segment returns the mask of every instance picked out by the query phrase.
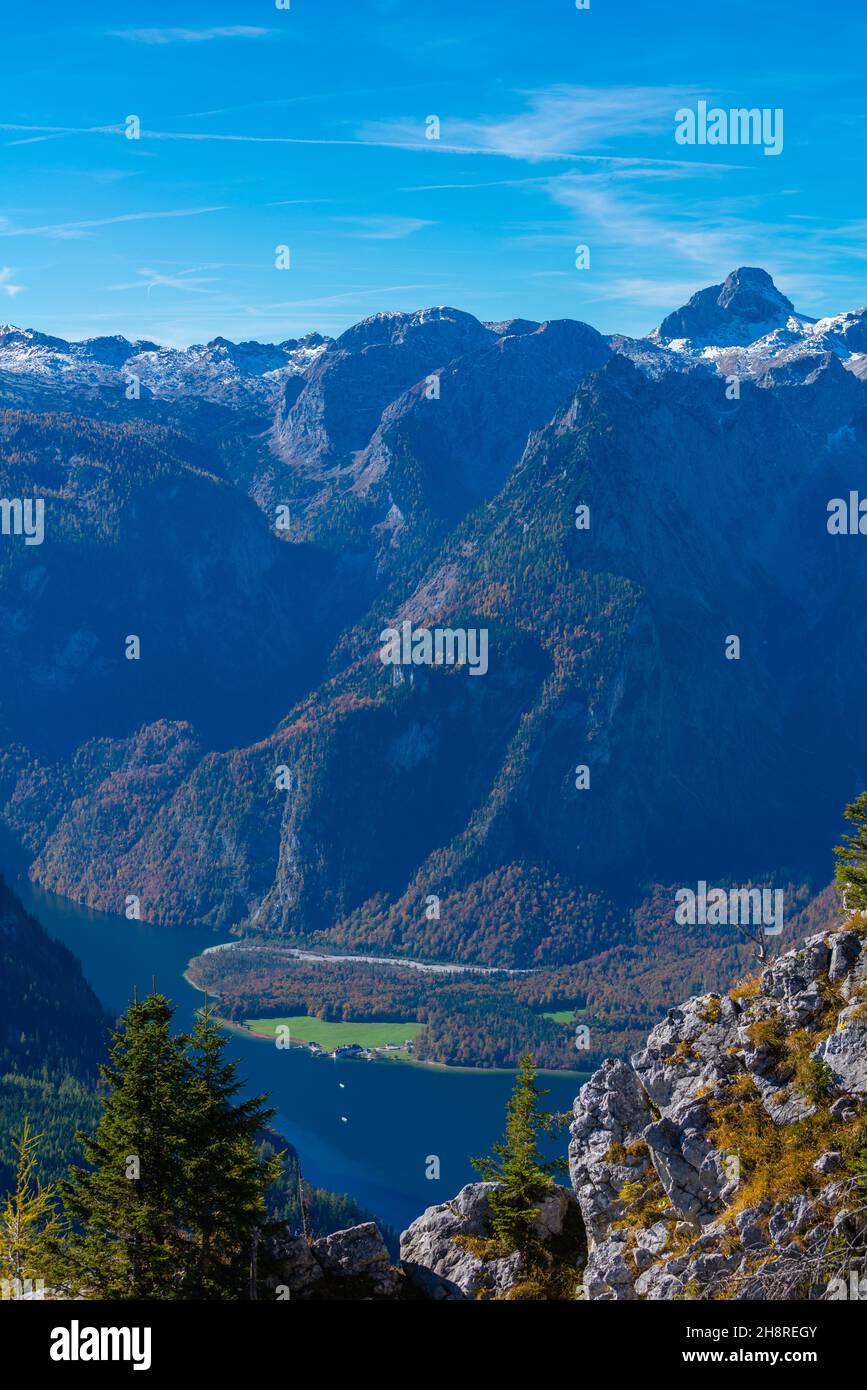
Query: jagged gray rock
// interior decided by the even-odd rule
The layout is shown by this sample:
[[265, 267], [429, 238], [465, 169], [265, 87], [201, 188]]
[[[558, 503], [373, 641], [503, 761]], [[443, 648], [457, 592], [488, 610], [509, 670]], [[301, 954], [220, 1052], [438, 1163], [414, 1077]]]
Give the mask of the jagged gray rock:
[[581, 1089], [581, 1106], [576, 1105], [569, 1152], [570, 1174], [588, 1235], [598, 1240], [624, 1212], [625, 1204], [617, 1195], [625, 1182], [637, 1179], [642, 1167], [642, 1152], [628, 1152], [637, 1144], [653, 1117], [648, 1099], [637, 1077], [623, 1061], [609, 1059]]
[[265, 1281], [265, 1288], [279, 1299], [391, 1299], [399, 1296], [400, 1273], [392, 1264], [387, 1247], [376, 1224], [368, 1222], [330, 1234], [310, 1242], [303, 1236], [272, 1239], [266, 1251], [266, 1259], [273, 1272]]
[[850, 1006], [841, 1012], [836, 1030], [816, 1049], [815, 1057], [827, 1065], [838, 1088], [846, 1092], [861, 1095], [867, 1094], [867, 1003], [861, 1002]]
[[305, 1299], [315, 1296], [316, 1289], [324, 1277], [323, 1270], [306, 1239], [302, 1236], [273, 1240], [268, 1252], [276, 1272], [266, 1281], [265, 1286], [277, 1298], [298, 1298]]
[[607, 1061], [580, 1090], [571, 1127], [570, 1172], [587, 1230], [589, 1249], [583, 1289], [587, 1299], [752, 1298], [826, 1298], [834, 1262], [867, 1251], [867, 1201], [855, 1177], [848, 1173], [844, 1148], [830, 1143], [817, 1147], [803, 1191], [776, 1196], [772, 1180], [757, 1201], [733, 1204], [751, 1175], [742, 1171], [740, 1153], [719, 1150], [714, 1130], [723, 1107], [763, 1106], [771, 1133], [821, 1112], [820, 1131], [845, 1140], [844, 1127], [857, 1123], [867, 1089], [867, 935], [845, 928], [817, 935], [765, 966], [756, 985], [729, 996], [705, 995], [671, 1010], [630, 1063]]
[[390, 1297], [396, 1293], [399, 1281], [398, 1271], [392, 1265], [388, 1250], [376, 1223], [370, 1222], [337, 1232], [314, 1241], [313, 1251], [326, 1277], [332, 1280], [352, 1280], [367, 1283], [370, 1297]]
[[507, 1259], [482, 1262], [455, 1237], [487, 1238], [490, 1234], [491, 1213], [487, 1197], [494, 1183], [467, 1184], [451, 1201], [429, 1208], [401, 1235], [400, 1248], [402, 1268], [409, 1279], [428, 1297], [441, 1300], [466, 1300], [500, 1292], [516, 1281], [521, 1260], [517, 1254]]
[[[400, 1248], [402, 1269], [412, 1285], [429, 1298], [454, 1301], [492, 1298], [505, 1293], [518, 1284], [526, 1273], [521, 1256], [516, 1253], [498, 1259], [482, 1259], [460, 1239], [467, 1237], [483, 1240], [491, 1236], [491, 1212], [488, 1198], [496, 1183], [467, 1184], [451, 1201], [428, 1208], [401, 1236]], [[557, 1186], [539, 1205], [537, 1228], [544, 1241], [562, 1235], [569, 1217], [577, 1214], [577, 1202], [569, 1188]]]

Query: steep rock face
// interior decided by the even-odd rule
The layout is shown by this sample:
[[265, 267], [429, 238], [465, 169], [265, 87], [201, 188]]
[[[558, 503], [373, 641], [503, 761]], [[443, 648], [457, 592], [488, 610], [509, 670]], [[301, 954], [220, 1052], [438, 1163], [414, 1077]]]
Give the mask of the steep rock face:
[[837, 932], [816, 935], [764, 968], [757, 980], [728, 996], [706, 995], [671, 1010], [630, 1063], [607, 1062], [584, 1086], [575, 1102], [569, 1169], [591, 1244], [583, 1281], [588, 1299], [753, 1298], [837, 1297], [835, 1278], [846, 1263], [863, 1259], [867, 1240], [867, 1194], [855, 1172], [867, 1138], [867, 1076], [864, 1066], [867, 1001], [867, 923], [858, 916]]
[[278, 413], [275, 439], [282, 459], [315, 474], [343, 461], [369, 441], [386, 406], [414, 384], [467, 351], [493, 341], [494, 334], [471, 315], [449, 308], [437, 308], [410, 314], [378, 314], [347, 330], [327, 349], [310, 372], [299, 396], [293, 390]]
[[612, 353], [602, 337], [588, 325], [562, 320], [536, 326], [517, 334], [510, 328], [494, 343], [480, 346], [453, 361], [440, 371], [434, 397], [422, 381], [386, 409], [371, 441], [353, 464], [353, 495], [379, 505], [381, 538], [392, 551], [405, 546], [407, 531], [440, 537], [481, 502], [496, 495], [523, 452], [532, 432], [543, 427], [566, 402], [585, 373], [602, 366]]
[[63, 1076], [67, 1072], [79, 1077], [94, 1078], [102, 1058], [111, 1022], [83, 975], [80, 963], [61, 943], [49, 937], [37, 921], [27, 913], [4, 879], [0, 876], [0, 1076], [13, 1072]]
[[633, 1151], [652, 1118], [649, 1102], [634, 1073], [621, 1059], [608, 1059], [582, 1089], [580, 1112], [577, 1105], [572, 1130], [573, 1142], [570, 1151], [570, 1173], [589, 1237], [596, 1241], [603, 1238], [612, 1222], [623, 1211], [623, 1203], [617, 1195], [624, 1182], [638, 1176], [641, 1169], [641, 1154]]
[[[0, 700], [0, 739], [21, 740], [36, 751], [69, 752], [90, 736], [125, 736], [150, 719], [189, 718], [207, 741], [243, 742], [271, 728], [286, 708], [286, 693], [306, 690], [310, 663], [322, 660], [329, 639], [312, 593], [322, 572], [315, 555], [283, 544], [258, 508], [217, 474], [215, 457], [175, 432], [156, 425], [118, 425], [84, 419], [8, 412], [0, 416], [0, 498], [39, 498], [44, 504], [44, 535], [40, 544], [27, 545], [22, 536], [0, 536], [0, 661], [5, 675]], [[140, 638], [140, 658], [127, 659], [127, 635]]]

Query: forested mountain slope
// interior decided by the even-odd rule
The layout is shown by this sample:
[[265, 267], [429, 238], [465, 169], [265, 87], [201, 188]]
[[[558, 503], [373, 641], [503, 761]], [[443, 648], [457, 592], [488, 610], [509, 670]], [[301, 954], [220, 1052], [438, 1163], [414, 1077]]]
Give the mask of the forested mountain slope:
[[[793, 913], [829, 881], [824, 846], [867, 761], [863, 721], [867, 654], [856, 607], [867, 564], [858, 539], [828, 532], [828, 503], [865, 483], [867, 417], [854, 314], [816, 323], [796, 314], [763, 271], [741, 269], [665, 323], [652, 340], [607, 339], [578, 323], [485, 325], [454, 309], [379, 315], [309, 353], [280, 378], [271, 434], [255, 433], [231, 391], [222, 404], [236, 422], [204, 439], [180, 411], [173, 430], [146, 420], [118, 425], [50, 414], [4, 415], [3, 485], [11, 495], [34, 478], [50, 501], [44, 547], [4, 537], [5, 595], [17, 618], [3, 630], [17, 673], [1, 707], [10, 739], [0, 769], [3, 818], [44, 887], [112, 911], [134, 892], [148, 920], [209, 924], [440, 957], [558, 968], [632, 941], [654, 885], [712, 879], [793, 885]], [[453, 665], [383, 665], [383, 630], [402, 626], [486, 634], [486, 672]], [[71, 709], [63, 747], [40, 735], [63, 697]], [[143, 629], [141, 661], [125, 660], [124, 635]], [[747, 372], [731, 377], [731, 352], [755, 346]], [[37, 615], [60, 597], [60, 615], [43, 624]]]

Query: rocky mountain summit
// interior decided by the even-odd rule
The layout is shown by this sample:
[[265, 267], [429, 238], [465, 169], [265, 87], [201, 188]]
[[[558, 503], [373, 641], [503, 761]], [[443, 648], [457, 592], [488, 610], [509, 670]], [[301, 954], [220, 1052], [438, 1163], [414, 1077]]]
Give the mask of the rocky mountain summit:
[[862, 309], [815, 319], [797, 311], [793, 303], [778, 289], [770, 275], [762, 268], [742, 267], [730, 273], [722, 283], [699, 291], [681, 308], [668, 315], [646, 340], [612, 340], [612, 345], [652, 375], [663, 369], [677, 370], [672, 361], [679, 359], [681, 370], [707, 369], [722, 375], [753, 379], [765, 386], [777, 385], [782, 380], [808, 382], [814, 372], [835, 358], [858, 377], [863, 375], [865, 345], [867, 341], [867, 310]]
[[[822, 1300], [847, 1297], [853, 1271], [861, 1279], [867, 1254], [867, 918], [858, 913], [837, 930], [812, 936], [730, 992], [695, 997], [669, 1012], [630, 1061], [608, 1060], [583, 1086], [575, 1102], [568, 1158], [573, 1190], [557, 1186], [539, 1205], [538, 1228], [551, 1269], [560, 1271], [559, 1297], [595, 1300], [648, 1299]], [[357, 1296], [473, 1300], [549, 1297], [516, 1253], [490, 1251], [490, 1184], [473, 1182], [452, 1200], [427, 1209], [401, 1236], [401, 1270], [389, 1269], [386, 1250], [371, 1224], [285, 1251], [283, 1277], [305, 1297]]]
[[794, 304], [777, 289], [770, 275], [761, 268], [743, 267], [730, 273], [722, 284], [708, 287], [695, 293], [686, 305], [667, 316], [650, 336], [651, 340], [664, 343], [672, 340], [689, 339], [730, 345], [750, 343], [760, 336], [786, 325], [790, 318], [797, 317]]

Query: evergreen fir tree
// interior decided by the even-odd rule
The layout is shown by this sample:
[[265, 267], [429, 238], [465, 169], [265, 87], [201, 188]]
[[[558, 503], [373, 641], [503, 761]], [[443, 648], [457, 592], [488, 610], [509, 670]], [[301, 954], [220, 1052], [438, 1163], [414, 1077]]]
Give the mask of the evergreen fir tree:
[[75, 1168], [60, 1188], [66, 1212], [75, 1225], [58, 1266], [68, 1285], [97, 1298], [169, 1299], [183, 1296], [184, 1275], [190, 1260], [190, 1245], [183, 1232], [185, 1187], [184, 1138], [188, 1123], [186, 1038], [170, 1036], [173, 1009], [162, 995], [154, 993], [142, 1002], [134, 1001], [113, 1034], [108, 1063], [101, 1066], [104, 1106], [95, 1137], [77, 1135], [91, 1169]]
[[855, 834], [843, 836], [843, 844], [835, 848], [834, 852], [836, 861], [835, 878], [845, 905], [849, 910], [867, 911], [867, 792], [863, 792], [845, 808], [844, 814], [847, 820], [855, 826]]
[[14, 1147], [17, 1154], [16, 1188], [8, 1194], [0, 1218], [0, 1297], [20, 1298], [28, 1282], [43, 1278], [48, 1260], [45, 1250], [62, 1235], [63, 1224], [59, 1215], [54, 1186], [43, 1186], [36, 1173], [39, 1136], [31, 1133], [29, 1119], [25, 1117], [20, 1136]]
[[244, 1297], [252, 1243], [267, 1225], [265, 1191], [280, 1173], [279, 1160], [260, 1158], [256, 1137], [275, 1111], [266, 1108], [264, 1095], [237, 1101], [242, 1082], [237, 1078], [237, 1063], [223, 1058], [227, 1040], [206, 1003], [190, 1039], [190, 1075], [186, 1091], [187, 1121], [184, 1157], [185, 1220], [195, 1244], [195, 1257], [187, 1278], [188, 1296], [199, 1298], [235, 1298]]
[[541, 1158], [538, 1145], [541, 1134], [555, 1134], [564, 1124], [564, 1118], [539, 1109], [539, 1101], [549, 1093], [536, 1085], [536, 1069], [529, 1051], [522, 1058], [513, 1092], [508, 1103], [504, 1141], [493, 1146], [494, 1157], [470, 1160], [485, 1179], [499, 1184], [489, 1196], [494, 1239], [504, 1252], [517, 1250], [531, 1262], [538, 1253], [539, 1239], [533, 1228], [538, 1213], [537, 1204], [554, 1187], [554, 1176], [566, 1167], [562, 1159], [546, 1161]]
[[94, 1298], [169, 1299], [246, 1298], [250, 1293], [250, 1259], [259, 1233], [270, 1231], [264, 1193], [277, 1174], [278, 1162], [260, 1157], [257, 1146], [262, 1127], [273, 1114], [262, 1095], [239, 1101], [238, 1065], [223, 1056], [227, 1041], [207, 1005], [190, 1033], [171, 1036], [172, 1006], [155, 991], [142, 1004], [136, 1000], [120, 1021], [112, 1040], [108, 1064], [102, 1067], [103, 1109], [95, 1136], [78, 1135], [90, 1168], [75, 1168], [60, 1189], [72, 1228], [65, 1242], [55, 1242], [51, 1281]]

